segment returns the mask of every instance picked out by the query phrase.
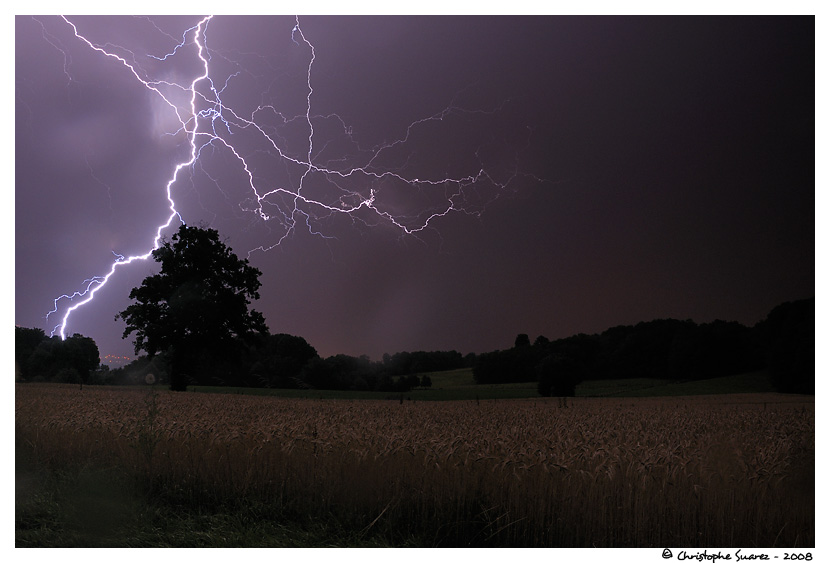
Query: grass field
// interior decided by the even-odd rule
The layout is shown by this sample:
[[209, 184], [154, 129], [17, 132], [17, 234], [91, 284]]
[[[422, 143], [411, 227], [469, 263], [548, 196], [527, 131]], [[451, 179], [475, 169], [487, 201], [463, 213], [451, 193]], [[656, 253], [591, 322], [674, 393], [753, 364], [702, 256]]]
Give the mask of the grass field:
[[[481, 385], [476, 384], [470, 367], [451, 371], [428, 373], [432, 381], [432, 387], [428, 389], [417, 389], [404, 393], [355, 391], [279, 389], [195, 386], [187, 388], [193, 392], [226, 393], [294, 398], [321, 399], [349, 399], [353, 400], [374, 399], [430, 401], [457, 400], [477, 400], [539, 398], [535, 382], [524, 383]], [[677, 382], [670, 380], [639, 378], [611, 380], [588, 380], [577, 386], [576, 397], [601, 397], [608, 396], [625, 397], [672, 396], [735, 393], [754, 393], [775, 392], [765, 371], [732, 376], [685, 382]]]
[[[132, 389], [18, 383], [16, 387], [16, 546], [382, 546], [695, 547], [806, 547], [815, 545], [815, 415], [813, 398], [770, 393], [712, 395], [697, 397], [577, 397], [565, 409], [557, 399], [456, 401], [322, 400]], [[448, 374], [446, 390], [465, 388], [463, 373]], [[720, 384], [733, 389], [739, 380]]]

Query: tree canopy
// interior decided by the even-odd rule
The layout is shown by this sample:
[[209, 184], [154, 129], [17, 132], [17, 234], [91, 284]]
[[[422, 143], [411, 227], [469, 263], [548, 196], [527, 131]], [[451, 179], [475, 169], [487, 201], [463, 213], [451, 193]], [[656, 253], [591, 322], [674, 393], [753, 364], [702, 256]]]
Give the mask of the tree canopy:
[[219, 370], [241, 353], [241, 344], [256, 334], [268, 334], [263, 314], [248, 308], [252, 300], [259, 298], [261, 272], [236, 256], [220, 239], [217, 230], [182, 225], [177, 233], [152, 253], [153, 259], [161, 264], [161, 272], [144, 279], [139, 287], [133, 288], [129, 296], [134, 302], [116, 316], [126, 322], [123, 338], [135, 333], [134, 347], [137, 354], [143, 349], [151, 357], [160, 352], [166, 352], [170, 360], [171, 389], [185, 390], [188, 380], [185, 372]]
[[42, 329], [21, 327], [15, 327], [15, 352], [16, 374], [21, 380], [62, 382], [83, 384], [88, 382], [91, 372], [100, 367], [99, 349], [93, 339], [76, 333], [63, 341], [58, 337], [47, 337]]

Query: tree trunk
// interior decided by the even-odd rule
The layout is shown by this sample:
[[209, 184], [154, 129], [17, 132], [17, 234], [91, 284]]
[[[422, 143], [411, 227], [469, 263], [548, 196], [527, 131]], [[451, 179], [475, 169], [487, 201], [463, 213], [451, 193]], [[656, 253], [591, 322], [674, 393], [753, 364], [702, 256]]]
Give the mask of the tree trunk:
[[181, 349], [173, 349], [170, 360], [170, 389], [173, 391], [186, 391], [188, 379], [186, 371], [188, 368], [187, 354]]

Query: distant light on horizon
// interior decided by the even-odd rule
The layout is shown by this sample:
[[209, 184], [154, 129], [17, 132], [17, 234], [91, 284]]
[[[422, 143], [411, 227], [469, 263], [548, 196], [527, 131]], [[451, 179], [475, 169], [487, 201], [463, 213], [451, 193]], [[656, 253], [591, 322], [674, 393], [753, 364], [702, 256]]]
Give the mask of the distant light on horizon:
[[124, 365], [133, 361], [136, 358], [129, 356], [116, 355], [110, 354], [101, 357], [101, 363], [111, 365]]

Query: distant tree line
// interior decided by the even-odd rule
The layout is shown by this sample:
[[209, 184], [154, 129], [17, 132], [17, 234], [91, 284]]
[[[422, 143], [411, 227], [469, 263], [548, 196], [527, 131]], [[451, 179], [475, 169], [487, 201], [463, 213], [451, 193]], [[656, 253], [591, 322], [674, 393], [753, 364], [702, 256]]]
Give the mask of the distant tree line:
[[541, 395], [573, 396], [577, 383], [587, 379], [655, 378], [682, 380], [703, 379], [768, 369], [776, 389], [783, 392], [814, 393], [814, 360], [815, 330], [814, 299], [779, 304], [765, 319], [751, 328], [736, 322], [717, 321], [701, 324], [688, 320], [664, 319], [611, 328], [599, 334], [589, 335], [581, 334], [553, 341], [541, 336], [531, 344], [527, 334], [518, 335], [512, 348], [478, 355], [472, 371], [477, 383], [538, 382], [538, 388]]
[[382, 361], [374, 362], [367, 356], [353, 357], [341, 354], [323, 359], [318, 357], [309, 362], [303, 372], [303, 380], [313, 388], [394, 392], [405, 392], [417, 387], [431, 387], [432, 383], [431, 378], [425, 372], [445, 371], [464, 367], [464, 360], [460, 353], [453, 351], [438, 351], [430, 352], [419, 351], [415, 352], [403, 352], [392, 355], [384, 354]]
[[42, 329], [21, 327], [17, 326], [15, 330], [15, 381], [35, 381], [85, 384], [90, 383], [99, 383], [100, 360], [98, 347], [93, 339], [76, 334], [63, 340], [57, 336], [48, 337]]
[[[527, 334], [518, 335], [511, 349], [462, 356], [458, 351], [406, 352], [384, 354], [381, 361], [373, 361], [367, 356], [354, 357], [343, 354], [322, 358], [304, 338], [287, 334], [262, 333], [230, 342], [227, 360], [215, 350], [190, 356], [190, 362], [180, 368], [187, 385], [224, 385], [229, 386], [405, 392], [417, 387], [431, 387], [429, 373], [471, 367], [477, 384], [536, 382], [541, 395], [574, 396], [576, 385], [587, 379], [652, 378], [683, 380], [703, 379], [768, 369], [775, 387], [781, 392], [814, 393], [815, 316], [813, 299], [780, 304], [762, 321], [750, 328], [735, 322], [717, 321], [701, 324], [688, 320], [665, 319], [614, 327], [595, 335], [580, 334], [552, 341], [541, 335], [532, 342]], [[48, 338], [42, 330], [17, 327], [15, 349], [17, 380], [68, 382], [87, 384], [117, 384], [170, 383], [171, 362], [167, 352], [141, 357], [124, 367], [112, 369], [99, 365], [98, 349], [92, 339], [76, 334], [63, 341], [56, 337]]]
[[[301, 337], [284, 334], [257, 335], [249, 344], [240, 344], [244, 350], [233, 367], [211, 362], [198, 362], [185, 368], [186, 385], [217, 385], [270, 388], [347, 390], [405, 392], [417, 387], [428, 388], [433, 383], [426, 371], [444, 371], [464, 367], [464, 359], [459, 352], [402, 352], [391, 356], [385, 353], [382, 361], [371, 361], [368, 356], [353, 357], [341, 354], [324, 358], [319, 356], [316, 350]], [[164, 352], [153, 357], [143, 356], [123, 367], [109, 370], [107, 383], [116, 384], [139, 384], [145, 382], [148, 374], [152, 374], [154, 383], [165, 383], [169, 381], [169, 360]]]
[[[47, 339], [42, 331], [21, 328], [17, 334], [18, 380], [78, 381], [88, 382], [92, 371], [97, 370], [96, 383], [166, 383], [174, 390], [184, 390], [190, 385], [258, 386], [262, 387], [406, 391], [414, 387], [431, 385], [430, 377], [417, 374], [463, 367], [465, 361], [458, 352], [401, 352], [393, 356], [385, 355], [382, 362], [372, 362], [365, 355], [358, 358], [340, 355], [323, 359], [303, 338], [286, 334], [271, 334], [261, 313], [248, 308], [258, 297], [260, 271], [235, 255], [216, 230], [183, 224], [169, 240], [165, 239], [151, 254], [161, 267], [158, 273], [147, 277], [128, 294], [132, 304], [115, 316], [125, 322], [124, 339], [132, 335], [135, 353], [147, 353], [126, 367], [110, 370], [99, 367], [98, 351], [91, 339], [76, 335], [67, 340]], [[95, 350], [85, 364], [78, 359], [80, 352], [89, 343]]]
[[463, 357], [457, 351], [400, 352], [373, 363], [367, 356], [339, 355], [323, 358], [302, 337], [270, 333], [262, 314], [248, 307], [259, 297], [261, 272], [233, 253], [215, 230], [184, 225], [151, 253], [161, 266], [159, 272], [146, 278], [128, 294], [132, 304], [115, 316], [125, 322], [124, 338], [132, 336], [135, 352], [147, 354], [124, 368], [108, 370], [101, 366], [97, 346], [92, 339], [76, 334], [64, 340], [46, 336], [42, 330], [16, 327], [16, 380], [91, 383], [166, 383], [174, 390], [185, 390], [189, 384], [402, 392], [432, 385], [429, 377], [421, 374], [472, 366], [475, 380], [482, 384], [536, 381], [541, 395], [573, 396], [577, 384], [585, 379], [642, 378], [698, 379], [768, 369], [778, 390], [814, 394], [815, 299], [785, 303], [772, 310], [765, 320], [750, 328], [735, 322], [716, 321], [699, 325], [690, 320], [664, 319], [611, 328], [597, 335], [580, 334], [552, 341], [540, 335], [532, 344], [527, 334], [520, 334], [510, 349]]

